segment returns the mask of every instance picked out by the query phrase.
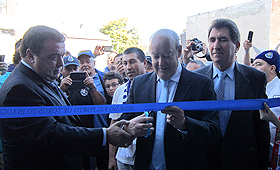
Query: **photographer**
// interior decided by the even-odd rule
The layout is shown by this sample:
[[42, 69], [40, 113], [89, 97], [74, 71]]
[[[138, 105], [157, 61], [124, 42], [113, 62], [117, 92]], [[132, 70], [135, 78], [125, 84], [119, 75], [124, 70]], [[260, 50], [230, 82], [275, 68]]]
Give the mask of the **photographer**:
[[[61, 80], [60, 87], [63, 92], [67, 95], [68, 99], [72, 105], [102, 105], [106, 103], [106, 100], [104, 96], [97, 90], [92, 76], [91, 78], [87, 72], [80, 72], [81, 74], [84, 73], [86, 74], [85, 79], [80, 81], [83, 81], [84, 85], [84, 87], [72, 86], [74, 81], [70, 78], [70, 74], [78, 71], [79, 63], [78, 59], [76, 57], [70, 56], [66, 56], [62, 58], [64, 63], [62, 70], [61, 68], [61, 74], [63, 78]], [[94, 128], [95, 126], [94, 122], [97, 116], [93, 115], [78, 115], [81, 120], [81, 126], [90, 128]], [[92, 168], [91, 166], [96, 166], [91, 164], [95, 164], [95, 158], [83, 157], [84, 163], [84, 169], [86, 170]], [[105, 128], [108, 125], [104, 125]]]
[[208, 54], [208, 52], [207, 47], [205, 43], [201, 41], [196, 38], [191, 39], [187, 40], [186, 46], [183, 50], [182, 59], [182, 63], [185, 67], [191, 60], [196, 60], [198, 58], [203, 58], [210, 54]]
[[[72, 105], [101, 105], [106, 103], [106, 100], [102, 94], [97, 90], [96, 89], [93, 78], [89, 76], [87, 72], [86, 73], [86, 78], [83, 80], [84, 86], [83, 88], [70, 88], [73, 83], [72, 79], [70, 78], [70, 74], [73, 72], [77, 72], [79, 64], [79, 62], [77, 58], [72, 56], [65, 56], [64, 58], [63, 56], [64, 65], [61, 71], [62, 78], [60, 83], [60, 87], [63, 92], [65, 92], [68, 97], [68, 99]], [[84, 123], [83, 125], [87, 127], [93, 127], [93, 119], [92, 117], [92, 121], [88, 120], [84, 120], [87, 121], [82, 123]]]
[[205, 43], [201, 41], [196, 38], [191, 39], [187, 40], [186, 46], [183, 50], [182, 55], [182, 64], [186, 67], [188, 63], [192, 60], [196, 60], [198, 58], [203, 58], [207, 57], [208, 53], [207, 47]]

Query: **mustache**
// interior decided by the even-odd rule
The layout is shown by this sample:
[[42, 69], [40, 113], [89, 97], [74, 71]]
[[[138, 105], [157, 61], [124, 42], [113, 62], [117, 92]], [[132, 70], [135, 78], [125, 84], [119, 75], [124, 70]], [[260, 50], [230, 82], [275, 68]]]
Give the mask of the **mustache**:
[[157, 69], [166, 69], [170, 67], [164, 67], [158, 66]]
[[223, 54], [224, 52], [224, 50], [220, 48], [218, 49], [214, 49], [212, 50], [212, 54]]
[[131, 71], [127, 71], [127, 74], [136, 72], [132, 70]]

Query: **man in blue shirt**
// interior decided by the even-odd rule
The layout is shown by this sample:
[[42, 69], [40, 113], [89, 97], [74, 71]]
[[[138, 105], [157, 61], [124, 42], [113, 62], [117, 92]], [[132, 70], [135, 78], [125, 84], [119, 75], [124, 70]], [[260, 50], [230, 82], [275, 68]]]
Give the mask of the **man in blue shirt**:
[[[79, 71], [83, 71], [88, 73], [89, 76], [93, 78], [93, 82], [97, 90], [98, 91], [105, 97], [107, 101], [110, 100], [108, 95], [105, 89], [105, 87], [103, 83], [103, 79], [104, 73], [100, 71], [95, 68], [95, 62], [94, 58], [95, 58], [94, 54], [89, 50], [84, 50], [79, 52], [78, 56], [79, 64], [80, 64]], [[93, 120], [93, 125], [95, 128], [100, 127], [98, 128], [104, 127], [108, 127], [109, 123], [108, 120], [109, 114], [95, 114]], [[97, 165], [100, 165], [99, 169], [104, 169], [100, 167], [101, 166], [107, 168], [108, 164], [109, 155], [108, 151], [108, 147], [105, 147], [103, 151], [102, 157], [97, 157]], [[86, 103], [89, 104], [91, 103], [94, 104], [91, 100]], [[85, 93], [88, 94], [90, 93]]]
[[[240, 47], [240, 34], [237, 25], [232, 21], [228, 19], [216, 19], [211, 24], [208, 34], [209, 50], [210, 56], [213, 62], [212, 64], [194, 71], [204, 75], [213, 80], [218, 99], [221, 100], [246, 99], [268, 98], [265, 93], [266, 79], [265, 74], [251, 67], [240, 64], [235, 61], [235, 57]], [[258, 110], [238, 111], [223, 110], [219, 111], [220, 125], [222, 136], [222, 140], [220, 146], [220, 152], [217, 152], [216, 156], [219, 156], [219, 168], [215, 169], [227, 170], [244, 169], [266, 169], [268, 160], [269, 146], [269, 139], [270, 141], [268, 122], [261, 120], [259, 114]], [[225, 82], [221, 84], [224, 88], [223, 95], [219, 95], [219, 90], [221, 79]], [[221, 78], [223, 74], [225, 78]]]

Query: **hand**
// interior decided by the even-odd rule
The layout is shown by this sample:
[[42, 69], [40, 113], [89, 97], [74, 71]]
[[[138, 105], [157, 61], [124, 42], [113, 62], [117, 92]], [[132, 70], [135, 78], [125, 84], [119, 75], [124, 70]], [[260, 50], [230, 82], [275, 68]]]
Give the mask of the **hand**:
[[110, 158], [109, 156], [108, 166], [108, 170], [118, 170], [117, 163], [116, 159], [114, 158], [116, 157]]
[[70, 75], [62, 79], [60, 85], [60, 89], [65, 92], [72, 84], [72, 79], [70, 77]]
[[192, 48], [192, 44], [195, 42], [188, 40], [187, 41], [186, 46], [183, 50], [182, 53], [182, 57], [183, 63], [188, 64], [193, 57]]
[[275, 122], [279, 121], [278, 120], [277, 116], [274, 114], [266, 103], [264, 103], [265, 109], [261, 110], [259, 110], [260, 114], [260, 119], [273, 122], [275, 125]]
[[192, 57], [192, 44], [195, 42], [188, 40], [187, 39], [186, 46], [183, 50], [183, 57], [190, 58]]
[[184, 111], [180, 108], [176, 106], [168, 106], [164, 108], [161, 112], [167, 114], [167, 120], [166, 120], [169, 124], [173, 125], [173, 127], [180, 130], [184, 130], [185, 129], [187, 124], [186, 125], [187, 120], [184, 115]]
[[251, 44], [249, 40], [245, 40], [243, 44], [244, 49], [245, 51], [249, 51], [249, 50], [252, 46], [252, 42]]
[[4, 62], [0, 62], [0, 74], [3, 75], [7, 72], [8, 68], [8, 65]]
[[149, 135], [151, 135], [154, 130], [152, 123], [146, 123], [147, 121], [149, 122], [153, 121], [153, 117], [145, 117], [145, 114], [140, 115], [130, 120], [129, 124], [124, 129], [128, 132], [135, 137], [141, 137], [147, 135], [147, 131], [149, 127], [150, 128], [150, 132]]
[[87, 72], [86, 73], [86, 79], [83, 81], [86, 86], [90, 89], [94, 89], [95, 87], [94, 81], [92, 76], [91, 78]]
[[104, 46], [96, 46], [94, 52], [94, 57], [98, 57], [96, 56], [103, 55], [104, 54], [103, 47]]
[[123, 74], [124, 72], [124, 67], [122, 63], [120, 62], [117, 66], [117, 74], [118, 72], [121, 76], [125, 75]]
[[107, 139], [108, 143], [109, 143], [115, 146], [122, 147], [127, 147], [132, 144], [132, 142], [135, 138], [135, 137], [121, 128], [124, 125], [128, 125], [130, 121], [122, 120], [110, 125], [110, 127], [108, 128], [106, 128]]

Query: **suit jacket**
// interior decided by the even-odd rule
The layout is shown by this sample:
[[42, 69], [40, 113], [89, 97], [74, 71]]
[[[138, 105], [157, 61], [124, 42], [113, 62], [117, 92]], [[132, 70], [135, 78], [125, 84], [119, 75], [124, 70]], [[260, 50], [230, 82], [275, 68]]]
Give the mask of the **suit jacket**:
[[[168, 170], [174, 170], [202, 169], [206, 170], [209, 169], [210, 160], [209, 149], [213, 145], [220, 140], [219, 120], [217, 112], [184, 111], [185, 115], [188, 120], [187, 125], [187, 135], [184, 135], [172, 126], [167, 123], [164, 136], [164, 138], [166, 165]], [[177, 89], [174, 98], [173, 102], [186, 101], [209, 100], [214, 100], [216, 97], [213, 87], [213, 82], [209, 79], [205, 77], [189, 71], [183, 68]], [[127, 103], [156, 103], [156, 73], [152, 72], [134, 78], [128, 97]], [[154, 133], [147, 138], [143, 137], [137, 138], [137, 142], [135, 164], [135, 168], [141, 170], [148, 169], [151, 161], [154, 142]], [[156, 111], [151, 114], [154, 119], [153, 125], [156, 126]], [[128, 119], [141, 113], [136, 113], [131, 115], [123, 114]]]
[[[4, 169], [82, 169], [82, 155], [90, 155], [95, 156], [100, 152], [102, 143], [103, 134], [102, 129], [98, 129], [79, 127], [79, 118], [74, 116], [59, 116], [53, 117], [48, 117], [21, 118], [11, 119], [0, 119], [0, 133], [3, 144], [4, 165]], [[46, 82], [36, 73], [21, 63], [20, 63], [11, 74], [0, 90], [0, 106], [56, 106], [71, 105], [63, 95], [64, 101], [62, 101]]]
[[[239, 169], [266, 169], [269, 153], [269, 145], [270, 137], [269, 131], [268, 122], [260, 120], [260, 118], [258, 110], [252, 110], [250, 111], [232, 111], [225, 134], [222, 140], [220, 156], [220, 163], [221, 169], [230, 169], [234, 170]], [[236, 63], [235, 64], [235, 99], [250, 99], [267, 98], [265, 91], [266, 91], [266, 77], [264, 73], [257, 70], [251, 67]], [[195, 71], [204, 75], [212, 79], [213, 71], [213, 64], [202, 68]]]

